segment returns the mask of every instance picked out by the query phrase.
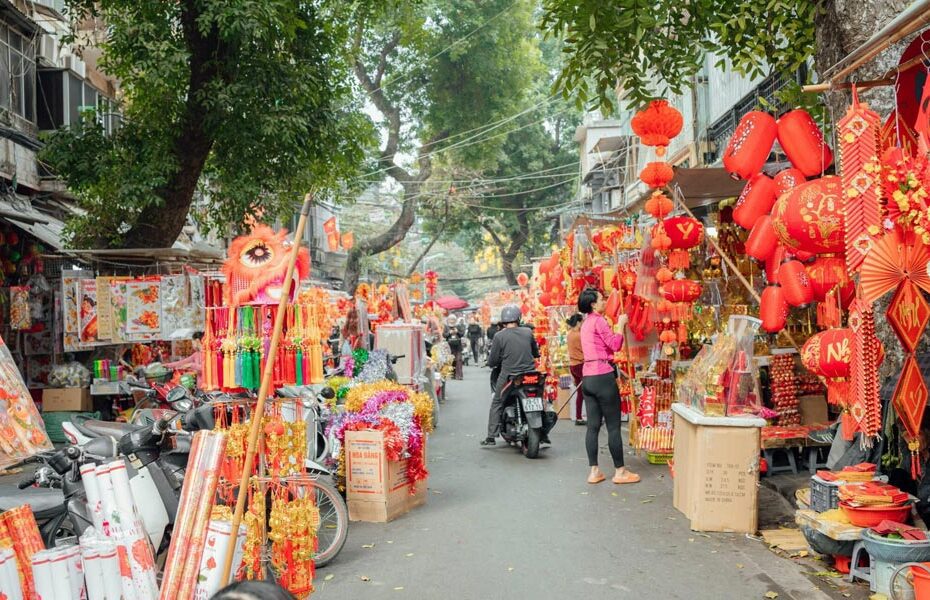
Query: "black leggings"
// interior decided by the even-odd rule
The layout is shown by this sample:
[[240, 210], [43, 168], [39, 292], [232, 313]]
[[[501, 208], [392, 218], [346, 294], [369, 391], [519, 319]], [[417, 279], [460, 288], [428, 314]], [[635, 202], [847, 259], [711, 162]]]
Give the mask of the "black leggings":
[[586, 449], [590, 466], [598, 466], [598, 440], [602, 419], [606, 424], [608, 435], [608, 446], [615, 468], [620, 468], [624, 466], [622, 441], [620, 428], [621, 424], [621, 416], [619, 392], [614, 374], [610, 372], [601, 375], [585, 376], [582, 382], [582, 391], [587, 412]]

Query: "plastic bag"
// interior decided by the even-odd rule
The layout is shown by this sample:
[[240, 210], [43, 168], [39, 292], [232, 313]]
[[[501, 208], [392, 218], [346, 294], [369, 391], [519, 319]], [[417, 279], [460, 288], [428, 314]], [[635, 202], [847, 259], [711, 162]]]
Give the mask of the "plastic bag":
[[50, 387], [66, 388], [67, 387], [86, 387], [90, 385], [91, 381], [91, 374], [89, 370], [78, 362], [72, 361], [73, 362], [55, 366], [52, 370], [48, 379]]

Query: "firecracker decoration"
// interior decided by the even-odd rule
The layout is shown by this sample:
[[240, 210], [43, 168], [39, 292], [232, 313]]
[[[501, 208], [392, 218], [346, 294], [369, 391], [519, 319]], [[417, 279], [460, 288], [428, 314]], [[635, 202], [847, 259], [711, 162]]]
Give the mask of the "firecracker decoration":
[[794, 356], [790, 354], [780, 354], [772, 357], [769, 369], [770, 388], [772, 395], [771, 399], [774, 410], [778, 413], [777, 426], [795, 426], [801, 424], [798, 395], [798, 383], [795, 368]]
[[679, 134], [683, 126], [683, 118], [680, 112], [669, 104], [666, 99], [654, 100], [644, 109], [636, 113], [632, 118], [630, 124], [632, 130], [638, 136], [643, 145], [656, 147], [656, 153], [659, 157], [664, 155], [671, 139]]
[[431, 297], [435, 296], [438, 289], [438, 281], [439, 277], [438, 273], [432, 270], [428, 270], [424, 275], [425, 283], [425, 287], [427, 296]]
[[872, 306], [864, 301], [857, 299], [852, 305], [848, 321], [854, 336], [850, 372], [851, 390], [849, 412], [856, 425], [856, 429], [864, 434], [864, 443], [870, 446], [880, 433], [882, 412], [879, 391], [880, 387], [878, 375], [878, 371], [882, 358], [881, 344], [875, 334], [874, 312]]
[[860, 104], [855, 85], [852, 91], [852, 104], [837, 125], [840, 148], [840, 161], [842, 182], [847, 198], [844, 215], [845, 257], [848, 273], [856, 273], [870, 250], [874, 239], [882, 232], [882, 217], [879, 153], [880, 117], [865, 104]]

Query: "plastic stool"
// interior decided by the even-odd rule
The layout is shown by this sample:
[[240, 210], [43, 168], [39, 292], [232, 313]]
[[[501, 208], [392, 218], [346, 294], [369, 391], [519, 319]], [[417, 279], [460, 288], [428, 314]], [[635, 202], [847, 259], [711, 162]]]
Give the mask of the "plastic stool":
[[[857, 541], [854, 546], [850, 564], [850, 569], [847, 581], [853, 584], [857, 578], [870, 584], [870, 590], [874, 591], [873, 586], [873, 576], [872, 561], [871, 557], [866, 550], [862, 541]], [[863, 553], [867, 561], [867, 566], [860, 566]]]
[[[767, 475], [772, 475], [783, 472], [789, 472], [796, 475], [798, 471], [793, 448], [775, 448], [773, 449], [765, 449], [764, 452], [768, 467]], [[786, 456], [787, 464], [776, 466], [775, 457], [777, 452], [782, 453]]]
[[806, 448], [807, 452], [807, 464], [810, 475], [815, 475], [819, 468], [826, 468], [826, 456], [822, 462], [819, 460], [820, 456], [820, 451], [823, 447], [829, 450], [829, 446], [811, 446]]

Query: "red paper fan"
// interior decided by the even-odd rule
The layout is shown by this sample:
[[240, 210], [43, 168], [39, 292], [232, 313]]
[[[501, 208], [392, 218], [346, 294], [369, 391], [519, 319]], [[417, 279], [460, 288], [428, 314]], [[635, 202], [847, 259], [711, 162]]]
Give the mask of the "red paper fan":
[[860, 280], [863, 296], [867, 303], [871, 303], [899, 285], [901, 281], [908, 279], [925, 291], [930, 292], [930, 274], [928, 274], [928, 262], [930, 262], [930, 249], [915, 236], [896, 229], [875, 242], [872, 248], [866, 256], [861, 267]]

